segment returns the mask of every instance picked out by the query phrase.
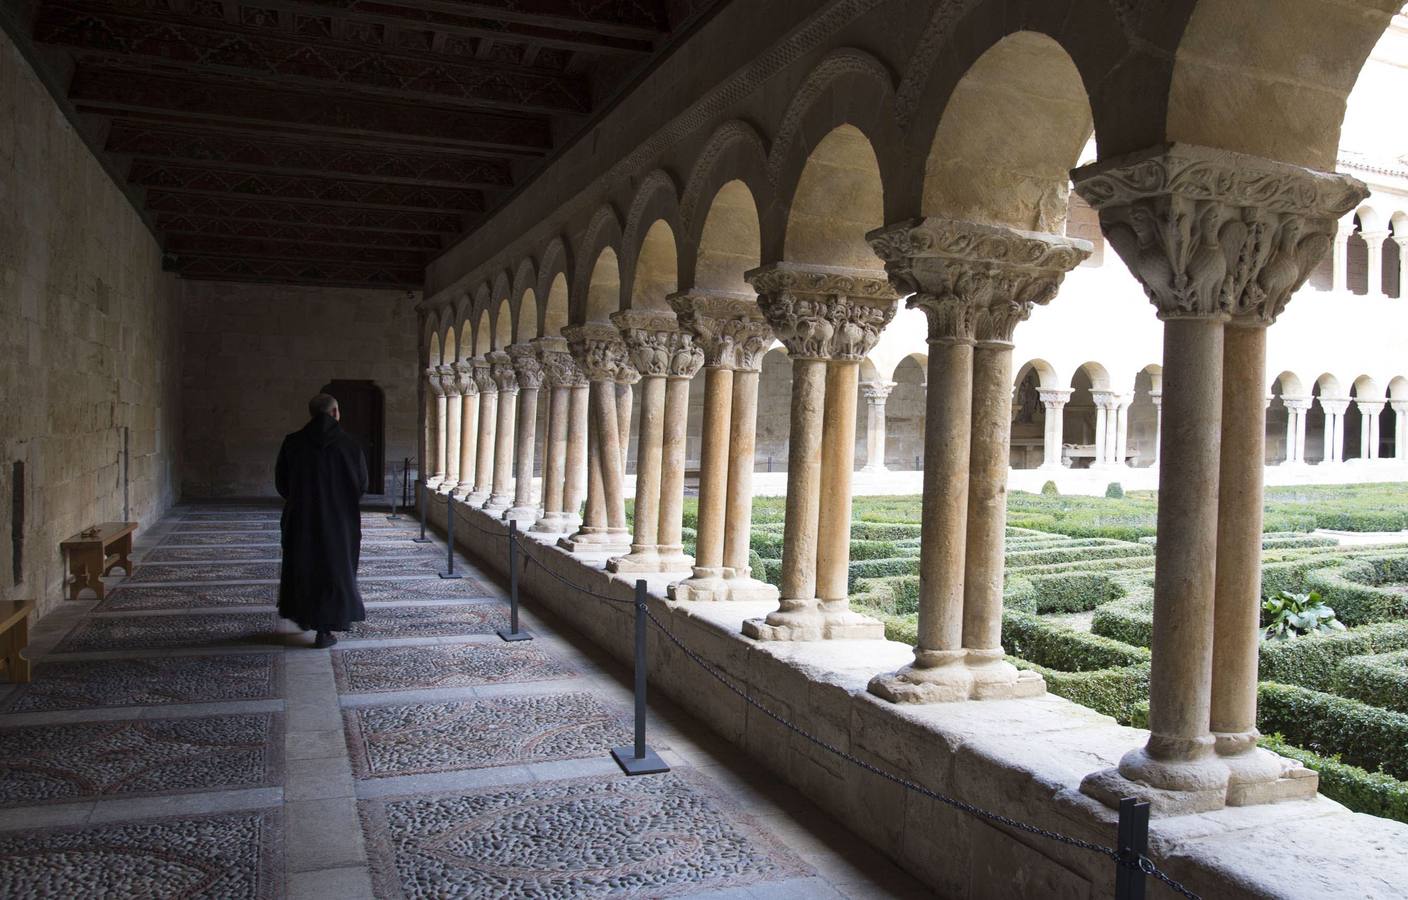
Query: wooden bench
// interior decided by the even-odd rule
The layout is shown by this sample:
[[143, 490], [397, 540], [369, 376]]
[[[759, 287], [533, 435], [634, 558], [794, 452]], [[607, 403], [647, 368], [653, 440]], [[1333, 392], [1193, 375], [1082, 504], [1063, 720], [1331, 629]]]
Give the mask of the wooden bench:
[[29, 660], [21, 653], [28, 647], [28, 619], [33, 607], [31, 603], [19, 601], [0, 601], [0, 663], [3, 667], [8, 681], [16, 683], [27, 683], [31, 680]]
[[61, 542], [61, 548], [68, 556], [69, 573], [68, 580], [70, 600], [76, 600], [83, 589], [92, 588], [99, 600], [104, 599], [104, 587], [101, 577], [107, 575], [112, 569], [120, 567], [129, 576], [132, 572], [130, 557], [133, 535], [139, 524], [135, 522], [115, 522], [96, 525], [95, 534], [81, 533]]

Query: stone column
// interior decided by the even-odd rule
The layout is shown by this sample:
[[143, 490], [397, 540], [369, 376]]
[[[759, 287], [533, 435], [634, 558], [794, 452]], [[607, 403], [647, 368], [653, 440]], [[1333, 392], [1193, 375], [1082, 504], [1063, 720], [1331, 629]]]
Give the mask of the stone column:
[[428, 423], [428, 442], [426, 463], [425, 467], [427, 471], [426, 487], [434, 491], [445, 479], [446, 465], [443, 453], [446, 406], [445, 391], [438, 366], [431, 366], [426, 369], [426, 376], [429, 393], [427, 405]]
[[548, 433], [545, 447], [542, 479], [543, 515], [528, 529], [533, 532], [554, 533], [564, 531], [567, 524], [564, 510], [566, 491], [566, 462], [568, 445], [570, 392], [576, 379], [576, 371], [565, 340], [559, 337], [544, 337], [535, 342], [548, 390]]
[[777, 587], [752, 578], [749, 558], [758, 376], [762, 355], [773, 336], [759, 309], [756, 294], [698, 290], [677, 293], [669, 298], [682, 329], [690, 333], [704, 355], [705, 387], [696, 560], [691, 578], [669, 586], [672, 599], [708, 601], [738, 600], [777, 601]]
[[472, 491], [477, 460], [477, 445], [479, 402], [478, 389], [472, 364], [467, 361], [455, 364], [456, 379], [461, 395], [461, 422], [459, 448], [459, 478], [452, 492], [455, 497], [461, 500]]
[[1319, 399], [1324, 415], [1324, 446], [1321, 463], [1338, 463], [1343, 461], [1343, 419], [1350, 403], [1350, 398], [1329, 398], [1322, 396]]
[[534, 500], [533, 485], [537, 438], [538, 400], [544, 377], [542, 364], [536, 347], [528, 342], [507, 347], [518, 386], [517, 435], [515, 451], [515, 475], [513, 504], [504, 514], [505, 519], [515, 519], [525, 527], [539, 518], [539, 510]]
[[575, 381], [569, 392], [568, 421], [568, 438], [564, 479], [563, 521], [565, 530], [572, 530], [581, 524], [582, 518], [580, 511], [587, 492], [588, 476], [588, 437], [590, 432], [589, 397], [590, 391], [586, 376], [574, 361]]
[[744, 276], [758, 292], [761, 311], [792, 359], [793, 375], [788, 481], [779, 609], [762, 619], [745, 620], [743, 633], [762, 640], [805, 640], [883, 637], [883, 624], [849, 611], [846, 582], [849, 554], [850, 480], [853, 467], [858, 365], [897, 311], [894, 294], [884, 279], [868, 271], [783, 263], [752, 270]]
[[1287, 397], [1283, 395], [1282, 400], [1288, 414], [1286, 445], [1287, 447], [1286, 458], [1283, 465], [1303, 465], [1305, 460], [1306, 415], [1313, 401], [1311, 397]]
[[442, 376], [442, 384], [444, 388], [447, 412], [445, 429], [446, 461], [445, 476], [439, 487], [440, 492], [450, 493], [457, 487], [460, 479], [461, 419], [463, 396], [456, 365], [450, 363]]
[[1354, 232], [1353, 218], [1338, 223], [1333, 240], [1333, 254], [1332, 263], [1333, 289], [1337, 291], [1348, 292], [1348, 247], [1349, 241]]
[[1361, 412], [1361, 455], [1364, 460], [1375, 460], [1379, 458], [1380, 429], [1380, 417], [1387, 403], [1384, 399], [1378, 398], [1371, 399], [1356, 399], [1356, 404]]
[[1383, 244], [1390, 236], [1390, 232], [1385, 231], [1365, 232], [1361, 233], [1361, 238], [1365, 241], [1367, 248], [1367, 296], [1372, 297], [1384, 297], [1383, 282]]
[[661, 572], [684, 572], [692, 570], [694, 559], [684, 553], [682, 541], [684, 486], [690, 383], [704, 362], [704, 352], [695, 345], [691, 333], [680, 332], [672, 345], [669, 371], [666, 381], [658, 527], [656, 542], [659, 556], [659, 567]]
[[1000, 643], [1004, 557], [1006, 486], [1010, 452], [1012, 337], [1017, 324], [1027, 318], [1034, 306], [1052, 300], [1065, 274], [1091, 253], [1089, 243], [1059, 236], [936, 218], [897, 223], [867, 236], [898, 291], [929, 317], [929, 359], [921, 545], [918, 641], [914, 662], [897, 672], [874, 677], [868, 690], [893, 702], [938, 702], [1030, 696], [1044, 692], [1044, 680], [1034, 673], [1020, 673], [1003, 659]]
[[588, 464], [587, 515], [578, 531], [560, 542], [566, 549], [618, 554], [628, 551], [629, 540], [625, 524], [624, 497], [622, 489], [623, 469], [617, 399], [618, 380], [634, 375], [621, 334], [615, 327], [604, 323], [588, 323], [562, 329], [573, 356], [589, 382], [588, 418], [590, 437]]
[[1408, 298], [1408, 235], [1394, 237], [1399, 251], [1399, 276], [1398, 280], [1399, 294], [1399, 299]]
[[1336, 220], [1364, 196], [1363, 186], [1352, 179], [1219, 150], [1173, 143], [1075, 171], [1076, 190], [1100, 215], [1103, 233], [1142, 284], [1164, 323], [1163, 402], [1168, 421], [1162, 435], [1148, 743], [1124, 756], [1118, 768], [1087, 776], [1081, 789], [1109, 804], [1130, 795], [1148, 797], [1162, 814], [1191, 812], [1298, 795], [1315, 776], [1276, 759], [1274, 780], [1266, 781], [1266, 761], [1247, 756], [1254, 742], [1256, 675], [1256, 606], [1259, 601], [1261, 488], [1264, 433], [1264, 332], [1331, 245]]
[[486, 512], [499, 514], [509, 509], [513, 501], [512, 487], [517, 419], [517, 404], [519, 389], [512, 359], [506, 351], [495, 351], [489, 354], [492, 376], [498, 388], [498, 420], [496, 428], [492, 485], [491, 494], [483, 507]]
[[[1408, 400], [1391, 400], [1390, 404], [1395, 414], [1395, 459], [1400, 462], [1408, 460]], [[1408, 289], [1408, 282], [1404, 282], [1406, 291]]]
[[876, 381], [863, 383], [860, 388], [867, 402], [867, 430], [866, 451], [867, 460], [863, 472], [882, 472], [888, 470], [885, 463], [886, 443], [886, 401], [896, 384], [892, 382]]
[[481, 357], [472, 361], [475, 380], [479, 390], [479, 432], [477, 442], [477, 455], [474, 490], [464, 499], [467, 504], [482, 507], [491, 494], [494, 474], [494, 462], [498, 417], [498, 385], [494, 379], [489, 359]]
[[1150, 391], [1150, 399], [1156, 411], [1156, 429], [1152, 467], [1158, 467], [1161, 455], [1163, 415], [1162, 400], [1162, 389]]
[[1044, 444], [1043, 442], [1044, 456], [1041, 468], [1047, 470], [1058, 470], [1062, 468], [1063, 430], [1064, 408], [1073, 392], [1069, 389], [1038, 388], [1038, 394], [1045, 410]]
[[1089, 393], [1096, 410], [1095, 441], [1094, 458], [1090, 468], [1099, 469], [1108, 466], [1111, 451], [1110, 444], [1112, 395], [1109, 391], [1092, 389]]
[[1114, 428], [1114, 453], [1112, 462], [1115, 466], [1123, 468], [1127, 467], [1128, 447], [1128, 413], [1133, 400], [1132, 395], [1116, 395], [1115, 421]]
[[[680, 334], [675, 316], [669, 313], [636, 311], [613, 312], [612, 321], [620, 331], [635, 368], [640, 376], [640, 403], [636, 461], [636, 489], [633, 513], [633, 536], [629, 554], [608, 561], [607, 569], [614, 572], [647, 573], [661, 571], [657, 543], [661, 482], [666, 382], [674, 337]], [[625, 438], [621, 446], [628, 447], [630, 442]]]

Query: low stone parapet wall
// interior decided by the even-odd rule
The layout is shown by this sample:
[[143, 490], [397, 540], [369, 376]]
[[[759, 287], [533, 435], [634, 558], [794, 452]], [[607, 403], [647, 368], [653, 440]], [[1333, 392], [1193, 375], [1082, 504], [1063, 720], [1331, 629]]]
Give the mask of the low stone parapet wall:
[[[918, 786], [1041, 828], [1111, 847], [1115, 841], [1116, 813], [1078, 791], [1083, 776], [1116, 764], [1125, 751], [1144, 743], [1148, 734], [1050, 694], [1039, 699], [926, 705], [893, 705], [866, 692], [870, 677], [910, 661], [910, 647], [890, 641], [758, 642], [741, 634], [741, 621], [770, 612], [772, 603], [674, 603], [665, 599], [666, 576], [648, 577], [650, 611], [682, 643], [766, 707], [828, 744]], [[795, 788], [946, 898], [1097, 898], [1114, 896], [1114, 864], [1108, 857], [985, 821], [895, 784], [783, 727], [712, 677], [654, 627], [648, 641], [650, 690], [662, 692], [747, 753], [772, 776]], [[1402, 865], [1402, 848], [1408, 845], [1408, 825], [1350, 812], [1332, 800], [1318, 798], [1153, 820], [1149, 854], [1168, 874], [1205, 898], [1355, 898], [1408, 896], [1408, 866]], [[556, 536], [523, 535], [533, 562], [521, 561], [520, 588], [527, 602], [546, 608], [626, 664], [631, 660], [633, 580], [605, 573], [603, 555], [572, 554], [555, 546]], [[456, 503], [456, 544], [507, 577], [507, 524]], [[443, 528], [446, 508], [443, 495], [433, 495], [429, 519]], [[1149, 897], [1174, 896], [1151, 879]], [[618, 598], [619, 604], [598, 599], [582, 591]]]

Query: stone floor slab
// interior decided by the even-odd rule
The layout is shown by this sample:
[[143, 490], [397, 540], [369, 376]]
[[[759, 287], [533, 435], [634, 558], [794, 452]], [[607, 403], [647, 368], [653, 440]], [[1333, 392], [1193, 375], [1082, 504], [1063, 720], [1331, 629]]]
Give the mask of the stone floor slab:
[[174, 656], [139, 659], [62, 661], [41, 662], [35, 665], [33, 682], [19, 687], [0, 706], [0, 711], [11, 713], [174, 704], [272, 699], [280, 695], [281, 655], [269, 653], [210, 656]]
[[243, 585], [228, 585], [180, 588], [131, 586], [125, 583], [107, 592], [107, 596], [94, 608], [95, 612], [151, 611], [168, 609], [273, 606], [277, 601], [277, 586], [273, 584]]
[[795, 855], [693, 777], [676, 774], [634, 778], [619, 776], [541, 783], [455, 794], [367, 800], [359, 803], [379, 897], [413, 899], [452, 896], [470, 898], [538, 897], [585, 898], [611, 896], [661, 897], [782, 881], [812, 873]]
[[0, 834], [0, 896], [17, 900], [24, 898], [129, 898], [180, 897], [184, 900], [271, 900], [283, 894], [282, 841], [282, 816], [276, 808], [221, 815], [160, 819], [90, 827], [55, 828]]
[[350, 639], [377, 639], [477, 634], [489, 634], [508, 626], [508, 611], [493, 601], [424, 607], [376, 605], [367, 607], [367, 621], [354, 624], [346, 636]]
[[272, 786], [282, 778], [282, 715], [275, 713], [253, 714], [32, 726], [0, 729], [0, 806], [18, 806], [71, 801], [114, 795], [145, 795]]
[[380, 778], [603, 755], [631, 740], [632, 733], [621, 715], [590, 693], [576, 693], [359, 707], [343, 710], [353, 769], [358, 778]]
[[57, 653], [116, 650], [282, 644], [277, 634], [277, 617], [269, 613], [212, 613], [206, 614], [158, 616], [90, 618], [79, 623], [53, 650]]
[[358, 586], [366, 603], [398, 602], [411, 602], [429, 600], [460, 599], [478, 599], [496, 597], [499, 592], [478, 579], [467, 577], [460, 579], [421, 578], [396, 581], [382, 580], [361, 582]]
[[432, 646], [390, 647], [338, 650], [331, 655], [339, 693], [373, 693], [408, 690], [465, 687], [506, 682], [543, 681], [570, 677], [576, 672], [542, 649], [525, 643], [468, 643]]
[[183, 564], [138, 564], [131, 577], [124, 582], [128, 585], [151, 584], [180, 584], [209, 582], [278, 581], [281, 566], [276, 562], [258, 563], [224, 563], [217, 565]]

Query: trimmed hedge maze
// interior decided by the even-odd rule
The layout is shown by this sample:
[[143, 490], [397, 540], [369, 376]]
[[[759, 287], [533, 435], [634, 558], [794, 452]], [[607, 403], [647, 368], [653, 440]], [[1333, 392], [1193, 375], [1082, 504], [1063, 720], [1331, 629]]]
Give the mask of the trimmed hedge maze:
[[[1405, 529], [1408, 485], [1375, 485], [1268, 490], [1263, 568], [1264, 591], [1320, 592], [1349, 630], [1261, 645], [1259, 724], [1266, 746], [1319, 771], [1322, 792], [1356, 810], [1408, 822], [1408, 544], [1346, 547], [1311, 530], [1394, 531]], [[1146, 722], [1153, 599], [1155, 496], [1142, 492], [1115, 499], [1014, 494], [1009, 499], [1003, 644], [1013, 664], [1042, 673], [1050, 691], [1131, 724]], [[884, 620], [890, 638], [913, 644], [916, 637], [921, 508], [919, 497], [857, 498], [854, 504], [850, 574], [853, 608]], [[752, 547], [755, 575], [776, 584], [781, 570], [783, 505], [781, 498], [755, 498]], [[692, 504], [685, 524], [694, 526]]]

